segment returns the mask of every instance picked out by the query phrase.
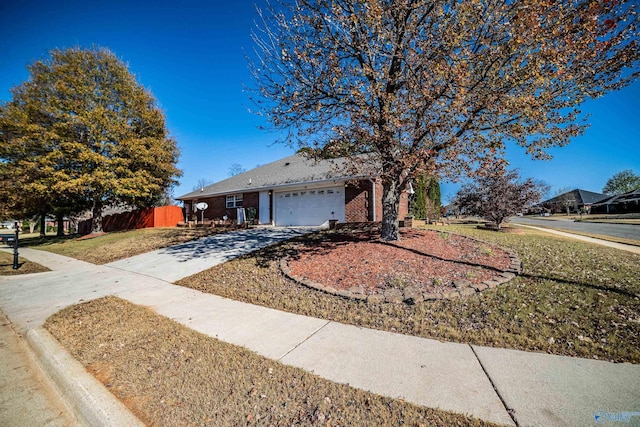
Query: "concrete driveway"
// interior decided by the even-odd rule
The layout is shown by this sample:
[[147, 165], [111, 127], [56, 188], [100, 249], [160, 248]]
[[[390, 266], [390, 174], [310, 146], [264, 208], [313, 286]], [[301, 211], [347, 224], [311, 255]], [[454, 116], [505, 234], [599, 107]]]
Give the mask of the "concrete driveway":
[[192, 275], [234, 258], [281, 241], [318, 230], [313, 227], [269, 227], [234, 231], [215, 235], [180, 244], [106, 264], [106, 266], [126, 271], [138, 273], [163, 280], [173, 282]]

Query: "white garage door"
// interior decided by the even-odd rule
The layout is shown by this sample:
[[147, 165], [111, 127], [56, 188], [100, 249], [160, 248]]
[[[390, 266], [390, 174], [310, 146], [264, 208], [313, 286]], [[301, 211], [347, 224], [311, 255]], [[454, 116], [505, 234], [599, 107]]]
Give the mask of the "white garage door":
[[338, 186], [336, 187], [331, 187], [290, 191], [274, 193], [275, 220], [275, 224], [279, 226], [302, 225], [307, 225], [316, 226], [321, 225], [331, 219], [336, 219], [341, 222], [344, 222], [345, 210], [344, 186]]

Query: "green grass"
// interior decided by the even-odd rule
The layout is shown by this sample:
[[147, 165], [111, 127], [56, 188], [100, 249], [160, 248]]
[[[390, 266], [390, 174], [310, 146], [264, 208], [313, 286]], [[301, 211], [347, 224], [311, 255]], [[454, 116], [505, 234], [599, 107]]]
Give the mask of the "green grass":
[[193, 331], [147, 309], [113, 297], [108, 297], [68, 308], [48, 319], [45, 326], [66, 348], [75, 357], [146, 424], [161, 426], [285, 425], [360, 426], [378, 425], [439, 426], [484, 426], [495, 425], [462, 415], [421, 407], [328, 381], [300, 369], [284, 365], [260, 356], [243, 348], [222, 342]]
[[640, 256], [622, 251], [551, 236], [532, 230], [510, 233], [480, 230], [473, 226], [458, 225], [447, 227], [447, 231], [468, 235], [516, 251], [524, 263], [524, 274], [507, 284], [464, 299], [435, 301], [412, 306], [404, 304], [388, 304], [372, 305], [327, 294], [301, 286], [283, 277], [277, 266], [278, 259], [288, 254], [295, 254], [295, 246], [290, 243], [274, 246], [223, 264], [180, 281], [180, 285], [242, 301], [300, 314], [371, 328], [451, 341], [616, 361], [640, 363]]
[[80, 237], [76, 235], [60, 237], [50, 236], [43, 238], [36, 236], [22, 240], [19, 245], [44, 250], [96, 264], [103, 264], [151, 251], [198, 238], [226, 231], [224, 228], [151, 228], [113, 232], [100, 235], [96, 237], [86, 236]]

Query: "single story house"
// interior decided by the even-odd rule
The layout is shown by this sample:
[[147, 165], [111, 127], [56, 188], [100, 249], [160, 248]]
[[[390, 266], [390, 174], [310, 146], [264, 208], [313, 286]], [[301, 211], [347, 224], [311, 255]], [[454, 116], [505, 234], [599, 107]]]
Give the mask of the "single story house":
[[640, 213], [640, 188], [627, 193], [611, 196], [592, 205], [591, 213], [604, 213], [608, 214], [612, 213], [617, 214], [636, 213]]
[[[367, 173], [355, 174], [346, 172], [346, 159], [319, 160], [311, 159], [303, 154], [294, 155], [261, 166], [178, 197], [184, 204], [185, 216], [190, 220], [213, 220], [227, 218], [237, 220], [238, 216], [253, 219], [258, 223], [279, 226], [322, 226], [330, 220], [341, 222], [353, 222], [382, 221], [382, 184], [375, 174]], [[407, 190], [401, 193], [400, 219], [407, 215], [409, 204]], [[206, 210], [196, 212], [196, 205], [203, 202], [207, 205]]]
[[542, 206], [553, 213], [565, 213], [568, 207], [571, 212], [590, 212], [591, 206], [608, 197], [607, 195], [580, 189], [576, 189], [571, 191], [558, 195], [541, 203]]

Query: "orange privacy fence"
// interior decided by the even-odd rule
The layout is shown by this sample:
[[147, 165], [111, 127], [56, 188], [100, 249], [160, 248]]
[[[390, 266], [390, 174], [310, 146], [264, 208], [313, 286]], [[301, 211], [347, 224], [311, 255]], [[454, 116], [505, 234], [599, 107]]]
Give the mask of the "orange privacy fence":
[[[172, 227], [184, 220], [182, 208], [175, 206], [165, 206], [163, 207], [149, 208], [116, 214], [103, 217], [103, 231], [107, 232], [131, 229], [149, 228], [158, 227]], [[78, 225], [78, 232], [81, 234], [89, 234], [91, 231], [91, 220], [81, 221]]]

